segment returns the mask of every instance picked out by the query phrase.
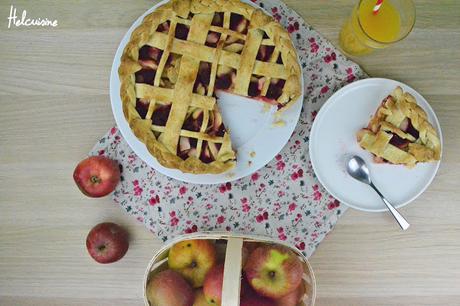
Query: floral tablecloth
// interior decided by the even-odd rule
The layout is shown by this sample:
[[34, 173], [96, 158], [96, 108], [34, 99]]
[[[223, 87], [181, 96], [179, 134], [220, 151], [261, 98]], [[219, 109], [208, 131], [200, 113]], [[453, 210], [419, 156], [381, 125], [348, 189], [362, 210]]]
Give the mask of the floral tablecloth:
[[117, 128], [113, 127], [94, 147], [89, 155], [105, 155], [118, 161], [122, 169], [122, 180], [113, 195], [113, 200], [131, 215], [144, 224], [153, 233], [164, 241], [181, 234], [199, 231], [219, 230], [265, 235], [291, 243], [309, 257], [347, 208], [327, 193], [317, 180], [312, 169], [308, 152], [309, 135], [313, 120], [323, 103], [337, 90], [345, 85], [366, 76], [360, 67], [345, 58], [337, 49], [310, 26], [296, 13], [281, 2], [276, 0], [253, 1], [272, 14], [289, 32], [297, 49], [302, 67], [305, 84], [305, 96], [303, 110], [298, 124], [291, 138], [284, 148], [268, 165], [249, 176], [230, 183], [218, 185], [196, 185], [182, 182], [166, 177], [148, 166], [132, 151]]

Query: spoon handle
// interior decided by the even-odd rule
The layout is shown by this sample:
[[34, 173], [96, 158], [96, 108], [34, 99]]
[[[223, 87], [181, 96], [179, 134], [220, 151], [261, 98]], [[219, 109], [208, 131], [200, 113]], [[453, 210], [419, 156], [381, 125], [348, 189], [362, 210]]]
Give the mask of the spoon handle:
[[371, 183], [371, 187], [377, 192], [389, 210], [400, 226], [402, 230], [406, 230], [411, 226], [408, 222], [399, 212], [381, 193], [374, 185], [375, 184]]

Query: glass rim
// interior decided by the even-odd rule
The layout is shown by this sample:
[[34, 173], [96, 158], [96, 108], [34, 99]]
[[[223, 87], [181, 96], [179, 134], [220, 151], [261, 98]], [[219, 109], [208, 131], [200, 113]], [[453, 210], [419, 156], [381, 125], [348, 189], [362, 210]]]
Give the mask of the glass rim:
[[360, 17], [358, 12], [361, 5], [365, 0], [360, 0], [357, 9], [357, 18], [359, 26], [362, 31], [366, 36], [370, 40], [379, 44], [390, 45], [398, 42], [406, 38], [412, 31], [415, 26], [416, 20], [416, 8], [415, 4], [413, 0], [407, 0], [412, 4], [414, 15], [413, 21], [411, 26], [409, 30], [402, 36], [396, 40], [388, 42], [385, 42], [377, 40], [371, 37], [364, 29], [361, 23]]

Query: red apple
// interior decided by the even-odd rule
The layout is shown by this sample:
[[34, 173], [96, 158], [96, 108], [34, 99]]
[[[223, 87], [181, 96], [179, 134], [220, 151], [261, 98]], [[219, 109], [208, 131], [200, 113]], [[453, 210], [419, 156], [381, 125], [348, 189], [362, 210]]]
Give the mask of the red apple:
[[243, 271], [242, 276], [240, 288], [240, 296], [245, 296], [245, 295], [250, 293], [253, 292], [253, 291], [247, 280], [247, 279]]
[[212, 304], [208, 303], [208, 301], [206, 299], [202, 289], [199, 289], [195, 291], [195, 299], [193, 305], [194, 306], [213, 306]]
[[203, 287], [203, 292], [205, 296], [207, 301], [212, 305], [216, 305], [220, 306], [222, 301], [222, 291], [224, 271], [224, 264], [218, 264], [211, 269], [206, 276]]
[[73, 175], [74, 180], [80, 190], [86, 195], [90, 197], [102, 197], [114, 191], [120, 180], [120, 170], [117, 162], [103, 156], [93, 156], [85, 159], [80, 162], [75, 169]]
[[128, 233], [123, 228], [116, 224], [108, 222], [106, 223], [101, 223], [95, 226], [89, 233], [86, 240], [86, 247], [91, 257], [98, 262], [103, 264], [110, 263], [120, 260], [126, 253], [129, 246]]
[[262, 296], [258, 296], [258, 295], [252, 292], [251, 293], [246, 295], [242, 297], [240, 302], [240, 306], [276, 306], [275, 302], [272, 300], [268, 298]]
[[187, 240], [177, 243], [170, 249], [168, 259], [168, 264], [170, 268], [180, 273], [185, 279], [191, 283], [194, 288], [202, 287], [206, 275], [215, 264], [217, 259], [215, 245], [208, 240], [197, 240]]
[[257, 248], [261, 245], [260, 243], [251, 241], [246, 241], [243, 243], [242, 252], [242, 266], [244, 267], [250, 254]]
[[258, 248], [252, 252], [247, 261], [244, 270], [249, 283], [254, 290], [260, 295], [274, 299], [280, 298], [295, 290], [302, 281], [303, 269], [302, 264], [293, 252], [284, 247], [266, 245]]
[[164, 306], [168, 305], [175, 306], [192, 306], [194, 302], [194, 295], [193, 290], [188, 282], [178, 273], [172, 270], [165, 270], [153, 276], [148, 282], [146, 290], [148, 300], [151, 306]]
[[275, 302], [276, 306], [297, 306], [300, 302], [303, 296], [304, 292], [304, 288], [303, 284], [300, 284], [295, 290], [283, 297], [279, 299], [275, 300]]

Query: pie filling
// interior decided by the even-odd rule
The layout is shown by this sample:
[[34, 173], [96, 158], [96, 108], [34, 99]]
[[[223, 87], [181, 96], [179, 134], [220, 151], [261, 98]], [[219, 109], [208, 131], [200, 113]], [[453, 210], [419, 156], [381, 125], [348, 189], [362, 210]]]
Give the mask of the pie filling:
[[[388, 143], [404, 151], [408, 151], [408, 145], [413, 141], [401, 137], [397, 134], [393, 132], [389, 131], [384, 131], [392, 136]], [[401, 123], [398, 128], [403, 132], [407, 133], [414, 137], [417, 140], [419, 137], [419, 133], [413, 126], [410, 118], [405, 118]], [[386, 107], [386, 103], [394, 98], [389, 96], [383, 100], [381, 105], [375, 114], [378, 114], [381, 109]], [[378, 163], [388, 163], [393, 164], [392, 162], [380, 157], [374, 154], [374, 161]], [[367, 130], [372, 130], [372, 126], [368, 126]]]
[[[209, 163], [215, 161], [222, 143], [201, 140], [201, 153], [197, 156], [198, 139], [194, 138], [181, 136], [177, 148], [177, 155], [184, 160], [191, 156], [198, 157], [203, 163]], [[138, 59], [141, 69], [135, 73], [136, 83], [154, 85], [156, 73], [164, 51], [149, 45], [145, 45], [139, 49], [139, 55]], [[282, 94], [286, 80], [271, 78], [265, 94], [261, 95], [268, 78], [252, 74], [248, 89], [248, 97], [274, 105], [278, 105], [277, 100]], [[222, 90], [232, 92], [237, 71], [231, 67], [219, 65], [216, 72], [215, 91]], [[212, 65], [208, 62], [200, 62], [198, 73], [193, 88], [193, 94], [207, 95], [210, 82]], [[171, 53], [168, 57], [163, 74], [160, 80], [161, 87], [173, 88], [177, 79], [179, 55]], [[226, 131], [221, 115], [216, 111], [210, 113], [208, 125], [204, 131], [211, 136], [223, 137]], [[181, 129], [190, 131], [200, 132], [203, 120], [203, 109], [190, 110]], [[150, 117], [154, 126], [164, 127], [167, 123], [171, 107], [171, 103], [156, 105]], [[229, 28], [243, 34], [247, 34], [248, 22], [242, 15], [232, 14]], [[230, 36], [223, 42], [223, 49], [240, 54], [244, 46], [244, 40]], [[261, 45], [257, 54], [257, 60], [266, 62], [270, 60], [275, 50], [274, 46]], [[149, 100], [136, 99], [136, 109], [141, 118], [145, 119], [149, 111]], [[215, 48], [220, 40], [222, 34], [209, 30], [205, 45]], [[175, 37], [186, 41], [189, 31], [189, 26], [177, 23], [175, 33]], [[168, 32], [170, 25], [169, 21], [158, 25], [157, 32]], [[213, 24], [217, 26], [223, 22], [223, 14], [215, 14]], [[280, 54], [277, 58], [277, 63], [283, 64]], [[158, 131], [154, 131], [157, 138], [160, 134]]]
[[236, 13], [231, 13], [230, 18], [230, 30], [232, 30], [238, 32], [242, 34], [247, 34], [249, 24], [249, 20], [248, 20], [241, 15]]
[[[197, 138], [181, 136], [177, 148], [177, 155], [184, 160], [191, 156], [198, 157], [203, 163], [209, 163], [216, 160], [218, 152], [221, 147], [221, 143], [215, 142], [202, 141], [202, 148], [200, 156], [197, 156], [197, 148], [198, 142]], [[209, 113], [209, 120], [205, 132], [211, 137], [223, 137], [226, 132], [225, 126], [219, 112], [216, 110]], [[196, 132], [200, 132], [203, 122], [204, 111], [198, 108], [188, 114], [182, 126], [182, 130]], [[164, 127], [167, 123], [171, 108], [171, 104], [166, 104], [164, 105], [158, 104], [153, 111], [151, 118], [152, 124], [156, 127]], [[141, 118], [145, 119], [149, 109], [150, 103], [148, 100], [140, 99], [136, 99], [136, 109]], [[161, 133], [154, 130], [155, 137], [158, 137]]]

